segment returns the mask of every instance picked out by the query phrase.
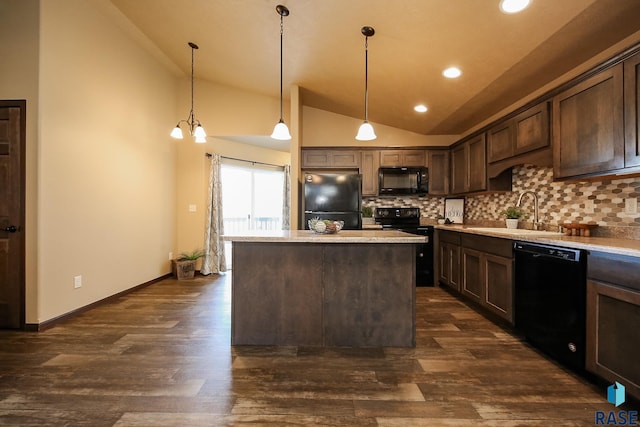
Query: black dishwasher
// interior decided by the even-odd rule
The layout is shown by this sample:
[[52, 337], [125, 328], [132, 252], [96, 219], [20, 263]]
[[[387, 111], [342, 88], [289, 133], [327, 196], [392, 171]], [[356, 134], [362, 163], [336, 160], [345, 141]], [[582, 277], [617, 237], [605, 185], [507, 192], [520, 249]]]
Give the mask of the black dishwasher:
[[515, 327], [529, 342], [558, 361], [573, 369], [581, 370], [585, 368], [586, 290], [586, 251], [517, 241], [514, 244], [515, 272], [515, 302], [514, 307]]

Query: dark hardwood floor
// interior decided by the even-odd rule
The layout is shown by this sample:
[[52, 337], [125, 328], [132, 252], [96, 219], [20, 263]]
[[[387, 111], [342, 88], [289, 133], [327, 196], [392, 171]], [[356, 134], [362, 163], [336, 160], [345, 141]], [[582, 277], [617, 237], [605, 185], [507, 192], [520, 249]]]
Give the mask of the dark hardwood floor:
[[0, 331], [0, 425], [41, 426], [173, 426], [290, 425], [321, 426], [593, 426], [595, 410], [611, 411], [617, 408], [606, 402], [605, 391], [555, 364], [503, 329], [494, 325], [440, 288], [417, 288], [417, 348], [352, 349], [346, 348], [230, 347], [230, 275], [186, 281], [164, 280], [92, 310], [42, 333]]

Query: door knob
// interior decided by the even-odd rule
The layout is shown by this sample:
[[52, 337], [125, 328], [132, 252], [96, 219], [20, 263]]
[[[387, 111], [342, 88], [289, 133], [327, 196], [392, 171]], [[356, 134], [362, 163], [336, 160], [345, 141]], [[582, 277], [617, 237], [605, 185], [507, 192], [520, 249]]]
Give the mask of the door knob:
[[16, 226], [12, 225], [11, 225], [4, 228], [4, 231], [11, 233], [14, 233], [19, 230], [18, 229]]

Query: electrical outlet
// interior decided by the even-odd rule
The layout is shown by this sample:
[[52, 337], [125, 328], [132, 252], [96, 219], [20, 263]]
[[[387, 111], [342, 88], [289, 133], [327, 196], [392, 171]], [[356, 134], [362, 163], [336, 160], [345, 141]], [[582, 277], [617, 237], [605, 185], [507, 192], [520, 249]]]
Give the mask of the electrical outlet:
[[197, 206], [194, 204], [189, 204], [188, 208], [189, 212], [196, 212], [197, 210]]
[[82, 276], [80, 275], [74, 277], [74, 288], [77, 289], [82, 287]]
[[625, 199], [625, 213], [630, 214], [637, 214], [637, 198], [629, 198]]
[[169, 252], [169, 260], [173, 260], [173, 252]]
[[592, 199], [587, 199], [585, 202], [584, 212], [590, 214], [591, 214], [595, 213], [595, 209], [594, 200]]

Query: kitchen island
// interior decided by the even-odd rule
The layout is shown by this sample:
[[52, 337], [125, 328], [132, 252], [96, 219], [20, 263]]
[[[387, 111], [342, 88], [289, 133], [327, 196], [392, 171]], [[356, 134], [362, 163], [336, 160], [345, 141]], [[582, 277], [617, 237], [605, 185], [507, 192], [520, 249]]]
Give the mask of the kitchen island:
[[375, 231], [343, 230], [336, 234], [317, 234], [311, 231], [293, 230], [225, 236], [225, 240], [233, 241], [232, 260], [232, 310], [231, 341], [233, 345], [273, 345], [347, 347], [382, 347], [386, 346], [415, 347], [415, 245], [425, 242], [425, 237], [396, 231]]

